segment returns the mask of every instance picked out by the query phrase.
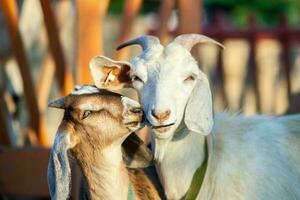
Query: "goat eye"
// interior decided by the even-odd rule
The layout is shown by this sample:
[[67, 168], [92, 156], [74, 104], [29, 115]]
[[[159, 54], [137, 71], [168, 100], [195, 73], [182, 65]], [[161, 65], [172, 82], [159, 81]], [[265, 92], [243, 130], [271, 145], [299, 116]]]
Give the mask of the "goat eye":
[[84, 119], [88, 117], [92, 112], [93, 111], [88, 110], [86, 111], [84, 111], [82, 117], [82, 119]]
[[188, 76], [185, 80], [184, 78], [184, 82], [194, 81], [195, 79], [196, 78], [192, 75]]
[[132, 76], [132, 81], [138, 81], [142, 83], [144, 82], [141, 78], [135, 75]]

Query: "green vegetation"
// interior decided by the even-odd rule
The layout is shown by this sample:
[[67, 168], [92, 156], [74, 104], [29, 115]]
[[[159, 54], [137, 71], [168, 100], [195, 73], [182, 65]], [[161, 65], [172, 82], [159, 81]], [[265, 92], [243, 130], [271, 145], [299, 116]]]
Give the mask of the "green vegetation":
[[[161, 1], [159, 0], [144, 0], [141, 11], [143, 14], [155, 11], [157, 11], [159, 7]], [[115, 14], [121, 14], [123, 9], [124, 1], [125, 0], [111, 0], [110, 3], [109, 8], [109, 12]]]
[[[259, 24], [266, 27], [275, 26], [278, 24], [278, 19], [279, 15], [284, 14], [287, 16], [289, 23], [293, 26], [299, 25], [300, 21], [300, 0], [203, 0], [206, 11], [209, 13], [216, 11], [216, 10], [225, 12], [232, 20], [235, 25], [240, 26], [245, 26], [247, 22], [247, 19], [250, 14], [254, 14], [257, 18]], [[157, 11], [161, 0], [144, 0], [144, 1], [141, 13], [146, 13], [150, 12]], [[124, 2], [123, 0], [111, 0], [110, 7], [110, 12], [116, 14], [121, 14]]]
[[278, 24], [278, 19], [279, 15], [284, 14], [287, 16], [288, 20], [291, 25], [296, 25], [299, 23], [300, 15], [300, 0], [206, 0], [204, 5], [212, 9], [216, 8], [229, 11], [228, 13], [235, 23], [242, 26], [246, 24], [247, 20], [247, 16], [251, 14], [255, 14], [260, 24], [267, 26], [273, 26]]

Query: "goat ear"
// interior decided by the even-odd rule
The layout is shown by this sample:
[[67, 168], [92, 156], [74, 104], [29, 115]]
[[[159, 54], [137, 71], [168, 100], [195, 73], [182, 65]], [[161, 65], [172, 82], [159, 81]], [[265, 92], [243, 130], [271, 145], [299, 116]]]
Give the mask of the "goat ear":
[[102, 88], [115, 89], [115, 90], [120, 89], [124, 87], [130, 87], [131, 85], [131, 80], [129, 72], [130, 72], [131, 67], [130, 63], [123, 61], [116, 61], [111, 59], [104, 56], [97, 56], [93, 58], [92, 58], [89, 65], [91, 74], [94, 82], [95, 84], [98, 88]]
[[55, 140], [50, 153], [50, 159], [49, 159], [47, 175], [48, 179], [48, 185], [51, 199], [56, 200], [64, 200], [68, 199], [70, 191], [71, 171], [68, 156], [68, 149], [71, 148], [71, 143], [70, 134], [63, 132], [59, 131], [56, 135]]
[[212, 97], [209, 83], [205, 75], [203, 73], [202, 79], [198, 79], [196, 84], [189, 99], [186, 107], [184, 121], [189, 130], [205, 135], [207, 135], [211, 132], [213, 125]]
[[145, 168], [151, 165], [153, 165], [153, 154], [143, 141], [133, 132], [128, 136], [122, 144], [123, 156], [123, 158], [128, 168]]
[[66, 108], [65, 107], [65, 98], [60, 98], [62, 99], [58, 99], [49, 103], [48, 106], [49, 107], [57, 108], [62, 109]]

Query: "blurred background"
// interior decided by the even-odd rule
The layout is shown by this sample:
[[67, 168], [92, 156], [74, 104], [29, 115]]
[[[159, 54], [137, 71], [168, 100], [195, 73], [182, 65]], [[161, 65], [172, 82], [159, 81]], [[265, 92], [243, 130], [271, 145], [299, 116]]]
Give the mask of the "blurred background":
[[[213, 38], [224, 44], [227, 49], [223, 50], [211, 45], [198, 45], [193, 54], [198, 61], [200, 68], [209, 76], [214, 99], [214, 108], [216, 112], [224, 110], [239, 112], [249, 115], [260, 113], [265, 114], [280, 115], [288, 113], [296, 113], [300, 111], [300, 1], [294, 0], [127, 0], [0, 0], [0, 167], [0, 199], [21, 199], [38, 198], [49, 199], [46, 181], [46, 172], [49, 155], [49, 148], [53, 141], [54, 135], [62, 116], [58, 110], [47, 108], [48, 102], [67, 94], [78, 84], [92, 84], [88, 66], [89, 60], [96, 55], [103, 55], [116, 59], [129, 61], [141, 51], [139, 47], [126, 48], [116, 52], [115, 47], [126, 40], [145, 34], [155, 35], [160, 38], [162, 44], [166, 44], [179, 34], [186, 33], [201, 33]], [[78, 189], [78, 169], [74, 166], [74, 171], [72, 199], [77, 199]], [[136, 98], [133, 90], [122, 91]]]

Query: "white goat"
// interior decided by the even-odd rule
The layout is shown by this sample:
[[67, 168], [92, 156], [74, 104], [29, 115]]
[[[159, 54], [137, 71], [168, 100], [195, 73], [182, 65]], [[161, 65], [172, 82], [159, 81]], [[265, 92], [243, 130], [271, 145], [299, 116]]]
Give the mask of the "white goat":
[[151, 162], [153, 157], [150, 151], [133, 132], [141, 126], [142, 115], [142, 111], [138, 103], [130, 99], [106, 90], [101, 90], [93, 86], [83, 86], [78, 90], [63, 98], [50, 103], [50, 107], [60, 108], [65, 110], [64, 117], [58, 129], [51, 152], [48, 169], [48, 179], [50, 194], [52, 199], [61, 200], [67, 199], [69, 195], [70, 177], [70, 169], [67, 151], [70, 151], [77, 161], [84, 175], [88, 191], [82, 191], [87, 195], [89, 199], [125, 200], [160, 199], [158, 192], [144, 170], [140, 169], [127, 169], [124, 164], [122, 156], [126, 155], [125, 160], [130, 167], [145, 167]]
[[[90, 68], [94, 79], [98, 87], [132, 86], [139, 92], [140, 100], [145, 111], [146, 117], [151, 127], [152, 142], [156, 163], [156, 168], [168, 199], [181, 199], [187, 196], [192, 180], [199, 178], [194, 175], [197, 169], [207, 164], [202, 186], [196, 194], [198, 199], [211, 200], [218, 200], [249, 199], [254, 200], [279, 199], [300, 199], [300, 115], [276, 117], [264, 116], [245, 117], [238, 114], [220, 113], [213, 119], [211, 91], [207, 77], [198, 67], [196, 62], [190, 53], [191, 48], [197, 43], [208, 42], [221, 45], [215, 41], [205, 36], [196, 34], [180, 35], [171, 43], [165, 47], [161, 45], [158, 39], [152, 36], [144, 36], [124, 43], [119, 48], [134, 44], [142, 45], [143, 52], [133, 60], [133, 64], [112, 61], [102, 57], [96, 57], [91, 61]], [[205, 153], [208, 148], [208, 155]]]

